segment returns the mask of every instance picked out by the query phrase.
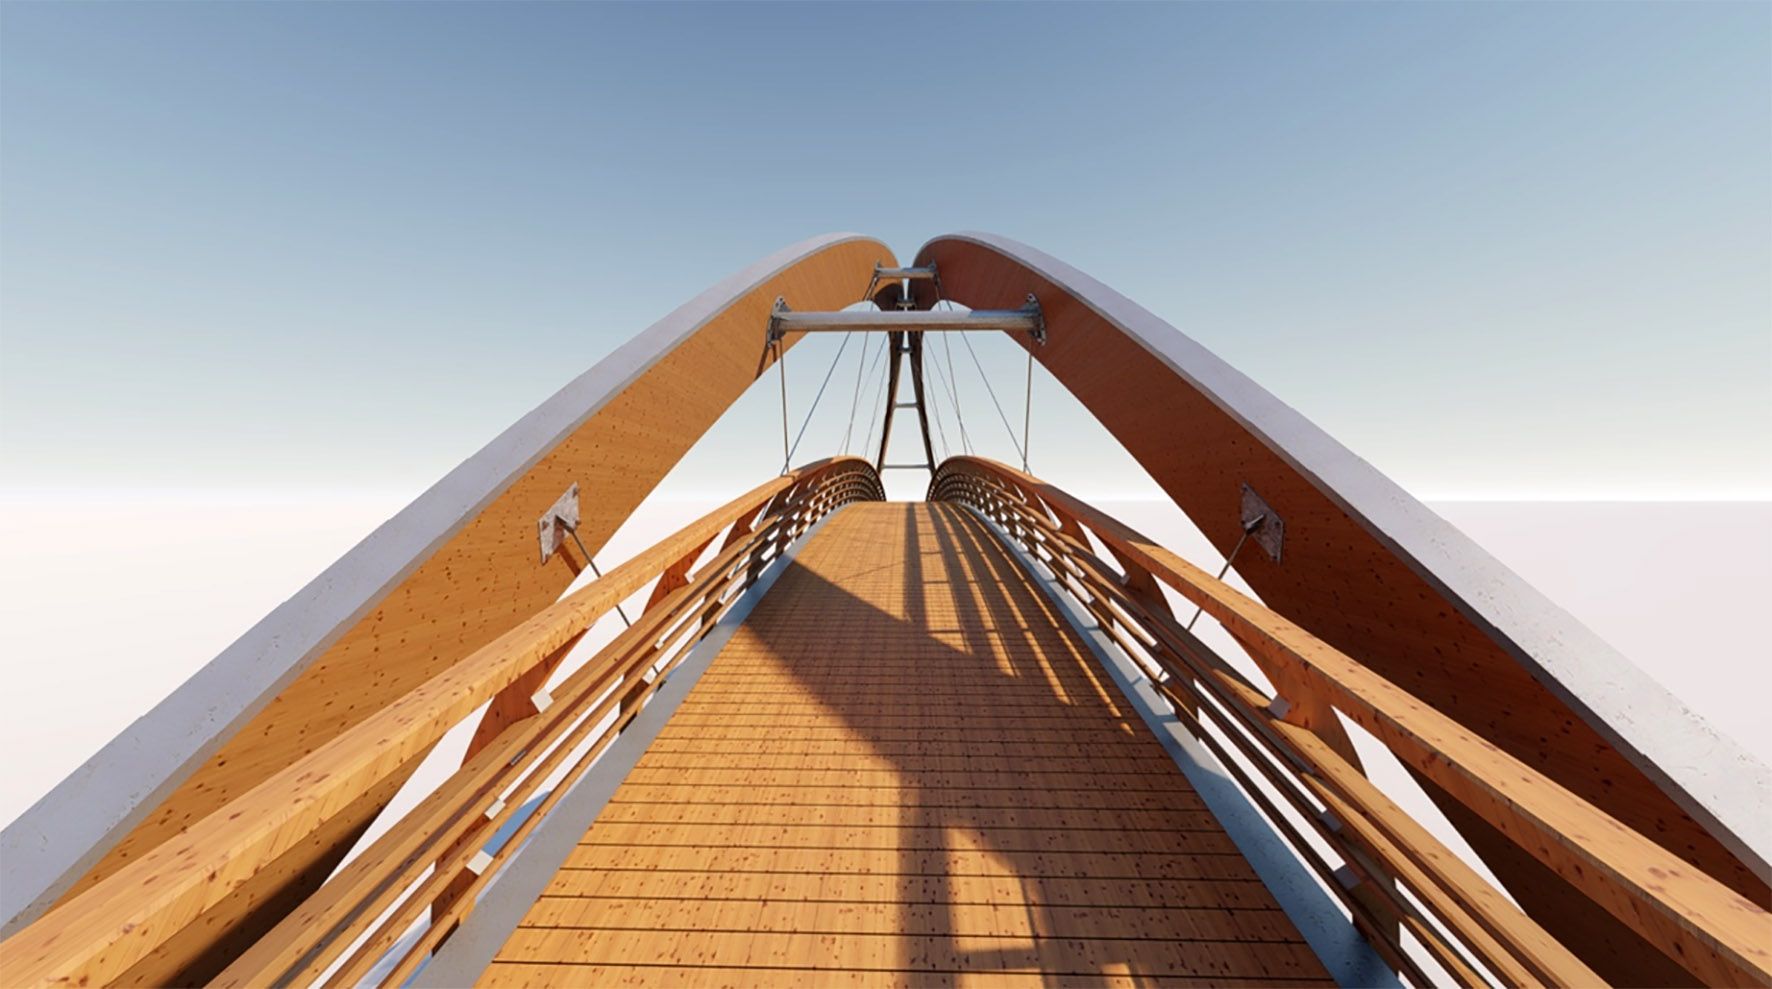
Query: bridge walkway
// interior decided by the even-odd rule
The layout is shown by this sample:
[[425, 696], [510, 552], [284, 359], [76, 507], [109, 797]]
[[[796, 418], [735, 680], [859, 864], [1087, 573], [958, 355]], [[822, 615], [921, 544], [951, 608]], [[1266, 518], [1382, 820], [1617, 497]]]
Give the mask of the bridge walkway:
[[488, 985], [1184, 984], [1285, 986], [1328, 983], [1325, 971], [1228, 837], [1075, 632], [981, 523], [957, 505], [883, 502], [852, 504], [828, 519], [715, 659], [481, 977]]

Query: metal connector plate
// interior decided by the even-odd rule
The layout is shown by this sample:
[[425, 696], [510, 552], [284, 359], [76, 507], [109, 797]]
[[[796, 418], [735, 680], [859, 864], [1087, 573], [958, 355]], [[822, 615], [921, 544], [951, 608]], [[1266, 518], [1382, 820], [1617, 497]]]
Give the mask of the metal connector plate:
[[[1245, 482], [1242, 487], [1240, 520], [1245, 530], [1249, 532], [1251, 539], [1263, 548], [1273, 561], [1281, 561], [1285, 525], [1284, 520]], [[1258, 519], [1262, 520], [1252, 530], [1249, 526]]]
[[564, 519], [568, 526], [576, 528], [579, 523], [579, 509], [578, 486], [575, 482], [538, 520], [538, 532], [541, 562], [546, 563], [560, 548], [567, 535], [565, 528], [558, 524], [558, 520]]

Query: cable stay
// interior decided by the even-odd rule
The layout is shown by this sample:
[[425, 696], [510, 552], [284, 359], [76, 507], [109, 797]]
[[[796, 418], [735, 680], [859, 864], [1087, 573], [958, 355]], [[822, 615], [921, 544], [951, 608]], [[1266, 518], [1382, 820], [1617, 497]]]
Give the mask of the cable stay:
[[[875, 469], [935, 469], [937, 436], [945, 457], [952, 449], [938, 404], [932, 412], [925, 379], [924, 336], [931, 332], [942, 333], [946, 368], [934, 356], [927, 362], [937, 374], [937, 396], [945, 390], [952, 405], [961, 449], [970, 455], [974, 449], [963, 411], [948, 333], [986, 331], [1029, 334], [1034, 345], [1044, 345], [1046, 330], [1039, 301], [1030, 293], [1021, 309], [994, 310], [962, 308], [946, 297], [934, 264], [922, 267], [888, 268], [876, 265], [861, 303], [871, 306], [833, 311], [795, 312], [783, 298], [777, 298], [770, 314], [766, 342], [779, 365], [783, 440], [783, 474], [787, 473], [852, 337], [857, 333], [884, 332], [885, 339], [870, 363], [865, 344], [858, 354], [850, 412], [841, 443], [842, 453], [850, 452], [865, 381], [874, 375], [873, 367], [886, 357], [884, 380], [867, 396], [869, 406], [884, 393], [880, 416], [881, 442], [875, 451], [871, 420], [861, 448], [874, 451]], [[845, 335], [796, 434], [791, 436], [784, 355], [787, 333], [838, 332]], [[1023, 429], [1019, 439], [974, 347], [961, 337], [1025, 471], [1028, 467], [1031, 442], [1032, 349], [1029, 353], [1025, 377]], [[895, 414], [915, 409], [926, 460], [923, 464], [886, 464]], [[927, 309], [918, 309], [910, 284], [921, 281], [933, 283], [934, 299]], [[912, 399], [899, 401], [900, 371], [909, 364]]]
[[962, 342], [966, 345], [976, 367], [1009, 437], [1018, 454], [1020, 455], [1026, 470], [1027, 458], [1025, 447], [1016, 437], [1004, 411], [974, 350], [971, 346], [970, 341], [962, 337]]
[[772, 341], [775, 350], [776, 362], [779, 369], [782, 422], [782, 439], [784, 454], [784, 461], [780, 475], [785, 476], [790, 470], [791, 452], [789, 442], [789, 435], [787, 385], [785, 367], [785, 349], [783, 340]]
[[952, 370], [953, 362], [949, 340], [945, 336], [942, 340], [947, 362], [947, 370], [944, 375], [940, 361], [932, 361], [932, 365], [948, 390], [953, 407], [964, 451], [968, 456], [974, 452], [965, 424], [956, 388], [957, 377]]
[[1033, 353], [1030, 349], [1027, 354], [1025, 391], [1024, 392], [1024, 427], [1022, 448], [1023, 458], [1023, 472], [1029, 472], [1029, 452], [1031, 445], [1031, 399], [1033, 360]]
[[[1262, 512], [1245, 519], [1242, 525], [1242, 531], [1232, 550], [1225, 560], [1215, 580], [1222, 581], [1231, 568], [1241, 550], [1253, 534], [1262, 528], [1268, 519], [1269, 513]], [[1200, 605], [1186, 626], [1186, 630], [1191, 631], [1203, 613], [1204, 607]]]
[[[872, 407], [884, 389], [884, 379], [883, 377], [870, 388], [867, 405]], [[872, 436], [876, 419], [870, 416], [868, 430], [860, 449], [866, 451], [872, 444]], [[884, 343], [878, 356], [884, 354], [886, 347]], [[872, 372], [870, 368], [870, 377], [872, 377]]]
[[[853, 427], [860, 400], [865, 368], [871, 373], [867, 359], [868, 348], [865, 342], [858, 355], [857, 372], [851, 409], [847, 426], [844, 433], [841, 452], [845, 454], [849, 453]], [[876, 362], [883, 349], [875, 351], [875, 358]]]
[[[556, 525], [566, 531], [580, 552], [595, 577], [600, 579], [604, 576], [596, 563], [594, 557], [588, 550], [578, 535], [576, 521], [557, 515], [554, 520]], [[617, 602], [615, 609], [626, 627], [631, 627], [633, 623], [620, 602]], [[576, 508], [573, 515], [576, 517]]]
[[[940, 444], [943, 460], [947, 459], [951, 453], [940, 411], [939, 400], [942, 395], [942, 390], [938, 387], [935, 391], [935, 401], [931, 403], [931, 413], [936, 425], [937, 435]], [[936, 363], [931, 361], [931, 367]]]
[[801, 426], [788, 453], [787, 459], [790, 463], [801, 442], [826, 389], [853, 334], [846, 334], [841, 343]]

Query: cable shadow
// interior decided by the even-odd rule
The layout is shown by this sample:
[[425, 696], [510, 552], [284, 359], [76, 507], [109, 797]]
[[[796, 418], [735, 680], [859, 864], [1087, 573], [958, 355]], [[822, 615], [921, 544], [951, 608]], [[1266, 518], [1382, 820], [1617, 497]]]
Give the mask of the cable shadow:
[[[958, 505], [895, 503], [849, 506], [798, 556], [741, 630], [793, 685], [789, 690], [762, 676], [757, 685], [814, 702], [831, 729], [815, 737], [859, 742], [868, 755], [849, 788], [833, 787], [819, 800], [875, 799], [868, 781], [885, 780], [900, 811], [895, 833], [882, 838], [896, 855], [896, 930], [907, 936], [892, 966], [912, 974], [916, 985], [955, 985], [969, 972], [1026, 972], [1078, 984], [1299, 984], [1327, 977], [1255, 875], [1063, 617], [980, 522]], [[821, 743], [808, 742], [802, 765], [817, 766]], [[842, 953], [844, 932], [832, 930], [831, 951]], [[717, 685], [718, 660], [702, 686]]]

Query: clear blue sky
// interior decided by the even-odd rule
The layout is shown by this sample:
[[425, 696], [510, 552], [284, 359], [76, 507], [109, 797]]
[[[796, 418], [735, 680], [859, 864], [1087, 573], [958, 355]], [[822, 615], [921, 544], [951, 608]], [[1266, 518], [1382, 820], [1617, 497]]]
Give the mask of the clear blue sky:
[[[576, 373], [714, 280], [778, 247], [829, 229], [876, 234], [907, 258], [931, 235], [988, 229], [1040, 246], [1101, 278], [1216, 350], [1418, 494], [1772, 496], [1772, 4], [701, 6], [6, 3], [0, 7], [0, 484], [15, 487], [363, 486], [418, 491]], [[1045, 381], [1036, 385], [1035, 469], [1081, 488], [1138, 490], [1143, 481]], [[778, 424], [772, 396], [750, 397], [721, 428], [720, 450], [695, 461], [716, 487], [774, 470]], [[796, 402], [813, 391], [829, 352], [807, 347], [794, 354]], [[1002, 345], [985, 355], [1000, 391], [1019, 395], [1019, 369]], [[989, 453], [1008, 449], [983, 404], [967, 416]], [[807, 444], [829, 446], [848, 410], [837, 402]]]

